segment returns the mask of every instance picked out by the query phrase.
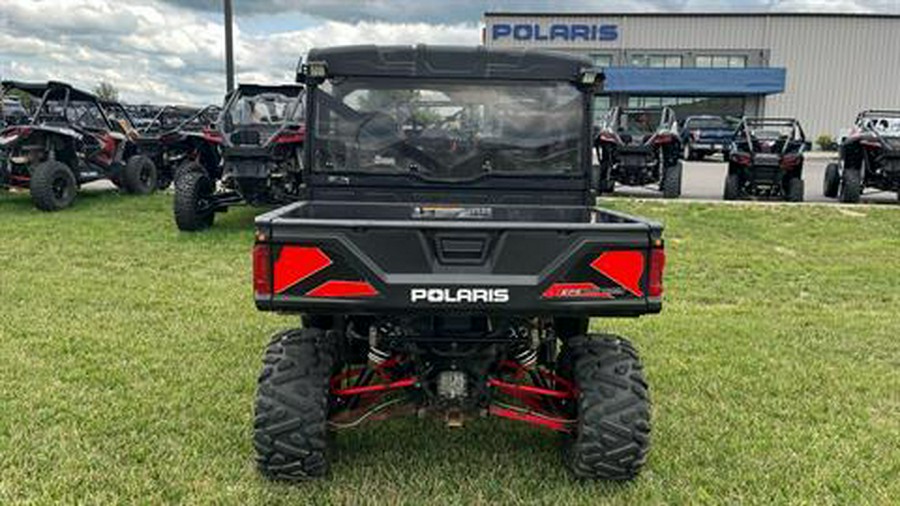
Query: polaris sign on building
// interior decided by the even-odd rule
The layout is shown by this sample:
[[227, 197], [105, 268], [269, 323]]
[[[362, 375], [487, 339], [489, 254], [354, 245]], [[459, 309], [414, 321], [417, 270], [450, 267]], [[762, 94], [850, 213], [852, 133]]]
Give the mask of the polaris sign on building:
[[900, 15], [786, 14], [743, 13], [735, 14], [712, 14], [512, 13], [492, 12], [484, 15], [483, 43], [489, 47], [543, 48], [587, 55], [597, 66], [606, 68], [606, 92], [595, 101], [598, 114], [615, 105], [639, 107], [671, 106], [681, 118], [696, 114], [716, 114], [734, 117], [763, 115], [797, 117], [812, 137], [824, 133], [835, 135], [864, 108], [900, 109], [900, 95], [895, 84], [900, 82], [900, 52], [886, 41], [896, 41], [900, 28]]
[[553, 24], [546, 27], [538, 23], [532, 24], [520, 24], [498, 23], [491, 26], [491, 39], [495, 41], [509, 37], [515, 40], [534, 41], [613, 41], [618, 40], [618, 26], [613, 24]]

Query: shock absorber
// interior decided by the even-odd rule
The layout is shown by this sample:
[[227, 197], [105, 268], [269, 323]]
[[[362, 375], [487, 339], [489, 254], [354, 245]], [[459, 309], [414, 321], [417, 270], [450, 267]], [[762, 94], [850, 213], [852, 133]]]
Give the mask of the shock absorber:
[[531, 344], [531, 333], [527, 327], [517, 328], [514, 327], [510, 330], [511, 336], [518, 343], [512, 346], [511, 353], [512, 358], [526, 370], [533, 370], [537, 362], [537, 348]]

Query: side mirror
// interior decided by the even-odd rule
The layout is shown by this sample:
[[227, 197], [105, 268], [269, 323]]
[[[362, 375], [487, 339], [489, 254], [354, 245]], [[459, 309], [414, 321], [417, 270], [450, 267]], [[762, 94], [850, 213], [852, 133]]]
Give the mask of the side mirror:
[[805, 141], [803, 145], [805, 151], [809, 151], [812, 150], [812, 143], [809, 141]]

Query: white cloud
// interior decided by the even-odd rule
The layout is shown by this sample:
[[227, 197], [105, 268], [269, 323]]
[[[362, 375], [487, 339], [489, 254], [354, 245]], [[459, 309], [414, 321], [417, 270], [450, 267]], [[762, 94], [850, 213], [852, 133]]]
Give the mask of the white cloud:
[[[59, 79], [90, 90], [102, 79], [116, 86], [124, 100], [138, 102], [219, 103], [225, 89], [223, 25], [198, 12], [156, 0], [3, 0], [0, 10], [0, 74], [5, 79], [36, 80]], [[330, 21], [311, 28], [268, 35], [245, 34], [235, 27], [238, 81], [277, 82], [291, 81], [298, 58], [313, 46], [370, 43], [386, 44], [446, 43], [475, 45], [480, 42], [480, 31], [476, 24], [451, 26], [420, 23], [396, 24], [380, 22], [349, 23]]]

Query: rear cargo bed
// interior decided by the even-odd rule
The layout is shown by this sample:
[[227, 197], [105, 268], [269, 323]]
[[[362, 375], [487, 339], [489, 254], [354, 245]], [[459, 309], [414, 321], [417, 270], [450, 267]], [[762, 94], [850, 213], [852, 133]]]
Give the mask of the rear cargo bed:
[[659, 311], [661, 298], [651, 286], [654, 263], [662, 262], [661, 225], [620, 213], [596, 208], [509, 205], [471, 206], [316, 201], [295, 203], [258, 217], [255, 262], [256, 303], [260, 309], [305, 312], [401, 313], [411, 311], [504, 313], [530, 315], [545, 314], [634, 315]]

